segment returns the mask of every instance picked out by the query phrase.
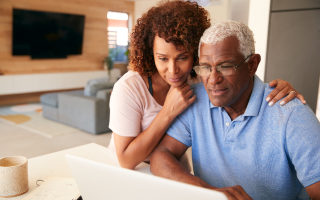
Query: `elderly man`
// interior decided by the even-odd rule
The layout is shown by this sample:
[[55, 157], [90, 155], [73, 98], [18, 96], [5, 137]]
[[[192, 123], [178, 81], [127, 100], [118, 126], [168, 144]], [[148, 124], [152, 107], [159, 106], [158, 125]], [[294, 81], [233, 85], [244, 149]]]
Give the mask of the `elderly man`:
[[[203, 83], [193, 85], [194, 93], [197, 98], [195, 102], [176, 118], [168, 130], [162, 141], [151, 156], [151, 170], [155, 175], [224, 192], [231, 199], [310, 199], [320, 199], [320, 124], [311, 109], [296, 99], [284, 106], [276, 105], [270, 107], [264, 99], [272, 90], [268, 85], [263, 83], [255, 74], [260, 60], [260, 54], [255, 54], [254, 41], [252, 31], [245, 25], [238, 22], [229, 21], [215, 24], [206, 30], [200, 41], [199, 65], [193, 69], [201, 76]], [[191, 174], [177, 161], [191, 145], [192, 147], [192, 157], [195, 176]]]

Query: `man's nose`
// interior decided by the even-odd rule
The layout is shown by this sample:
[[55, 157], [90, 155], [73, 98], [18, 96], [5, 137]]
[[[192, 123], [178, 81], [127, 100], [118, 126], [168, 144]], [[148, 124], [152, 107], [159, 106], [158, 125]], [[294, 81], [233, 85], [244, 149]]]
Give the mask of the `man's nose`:
[[216, 72], [218, 71], [214, 68], [213, 68], [209, 77], [209, 83], [215, 85], [213, 84], [218, 84], [222, 82], [223, 80], [223, 78], [219, 72]]
[[175, 74], [179, 72], [179, 68], [176, 63], [175, 61], [173, 61], [169, 62], [169, 64], [168, 69], [169, 73]]

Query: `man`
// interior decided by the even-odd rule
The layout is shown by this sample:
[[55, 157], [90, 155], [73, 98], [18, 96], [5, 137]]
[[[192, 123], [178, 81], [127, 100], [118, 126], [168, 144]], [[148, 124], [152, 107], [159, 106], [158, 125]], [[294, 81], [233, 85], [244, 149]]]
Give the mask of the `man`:
[[[229, 199], [310, 199], [320, 199], [320, 124], [311, 109], [296, 99], [283, 106], [277, 104], [271, 107], [264, 100], [272, 90], [268, 85], [263, 83], [255, 74], [260, 60], [260, 55], [255, 54], [253, 34], [247, 26], [238, 22], [229, 21], [215, 24], [206, 30], [200, 41], [199, 60], [199, 65], [193, 69], [201, 76], [203, 83], [195, 84], [193, 88], [197, 98], [195, 102], [189, 107], [172, 123], [163, 139], [151, 156], [151, 171], [156, 175], [183, 182], [220, 191], [226, 194]], [[189, 173], [178, 161], [190, 145], [192, 148], [192, 157], [195, 176]]]

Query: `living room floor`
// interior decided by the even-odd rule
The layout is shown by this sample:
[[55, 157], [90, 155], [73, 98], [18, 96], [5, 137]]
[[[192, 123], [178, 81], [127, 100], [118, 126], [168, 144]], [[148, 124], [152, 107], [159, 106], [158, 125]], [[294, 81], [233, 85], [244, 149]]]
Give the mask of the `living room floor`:
[[96, 143], [103, 146], [108, 147], [111, 137], [111, 133], [112, 132], [98, 135], [93, 135], [80, 130], [72, 133], [54, 137], [52, 138], [47, 138], [38, 134], [19, 127], [15, 125], [0, 121], [0, 158], [6, 156], [12, 156], [17, 155], [24, 156], [27, 158], [31, 158], [43, 155], [86, 144], [91, 143]]
[[[95, 143], [103, 146], [108, 147], [111, 137], [112, 133], [104, 133], [99, 135], [95, 135], [79, 130], [71, 133], [53, 137], [54, 138], [48, 138], [28, 130], [6, 122], [0, 120], [0, 158], [7, 156], [17, 156], [15, 155], [23, 156], [29, 159], [35, 157], [71, 148], [83, 145], [90, 143]], [[192, 169], [192, 151], [190, 147], [186, 153], [189, 159], [190, 164]]]

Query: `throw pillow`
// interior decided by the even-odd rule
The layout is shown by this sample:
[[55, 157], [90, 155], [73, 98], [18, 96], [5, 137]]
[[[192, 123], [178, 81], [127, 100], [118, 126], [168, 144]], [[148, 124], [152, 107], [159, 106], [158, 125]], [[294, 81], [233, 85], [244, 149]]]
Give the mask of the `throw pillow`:
[[84, 91], [84, 95], [87, 96], [96, 96], [97, 92], [102, 89], [107, 89], [112, 88], [114, 83], [109, 83], [109, 78], [107, 77], [103, 77], [105, 78], [93, 79], [88, 81], [85, 87]]

